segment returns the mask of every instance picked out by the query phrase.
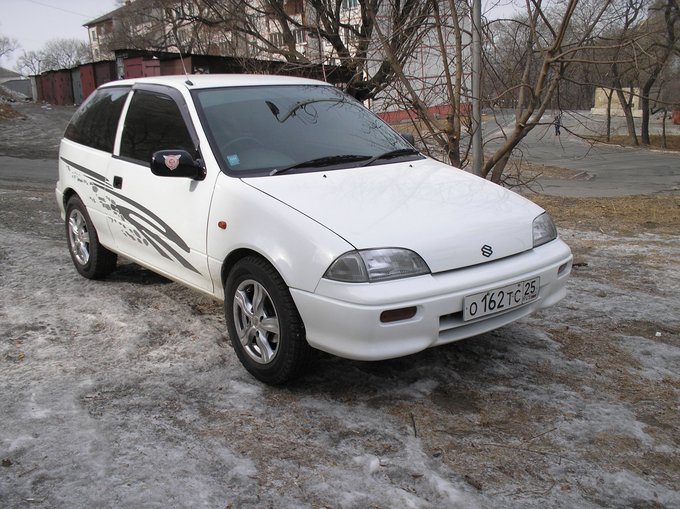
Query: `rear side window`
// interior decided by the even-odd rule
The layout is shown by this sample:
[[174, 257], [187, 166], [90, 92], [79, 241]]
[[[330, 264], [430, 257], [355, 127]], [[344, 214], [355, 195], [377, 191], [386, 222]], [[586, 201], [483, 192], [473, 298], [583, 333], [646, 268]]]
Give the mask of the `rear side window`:
[[130, 87], [117, 87], [97, 90], [86, 100], [76, 112], [68, 125], [64, 137], [70, 140], [103, 151], [112, 152], [120, 116]]
[[138, 161], [148, 165], [154, 152], [161, 150], [178, 149], [183, 149], [193, 154], [195, 150], [193, 142], [178, 106], [172, 98], [166, 95], [153, 92], [135, 91], [126, 115], [120, 150], [120, 156]]

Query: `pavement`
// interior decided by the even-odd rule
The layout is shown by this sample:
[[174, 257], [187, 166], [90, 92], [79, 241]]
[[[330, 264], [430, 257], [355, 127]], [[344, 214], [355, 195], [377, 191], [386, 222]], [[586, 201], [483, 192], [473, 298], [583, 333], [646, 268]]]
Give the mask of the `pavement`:
[[[595, 117], [582, 112], [564, 116], [562, 136], [555, 136], [547, 114], [545, 124], [535, 128], [519, 146], [518, 156], [534, 164], [566, 168], [576, 172], [571, 178], [539, 177], [532, 189], [542, 194], [570, 197], [615, 197], [637, 195], [654, 195], [680, 192], [680, 152], [674, 152], [589, 143], [582, 138], [585, 134], [591, 134], [601, 128], [603, 117]], [[0, 183], [4, 185], [20, 185], [26, 187], [52, 188], [57, 180], [57, 153], [58, 143], [74, 108], [53, 108], [32, 104], [17, 104], [16, 108], [22, 113], [23, 119], [0, 120]], [[501, 144], [498, 135], [502, 126], [507, 127], [513, 122], [509, 113], [495, 122], [486, 122], [485, 127], [485, 149], [488, 154]], [[670, 126], [666, 128], [672, 135], [680, 135], [680, 126]], [[614, 119], [614, 131], [621, 131], [622, 119]], [[652, 129], [659, 129], [660, 122], [656, 118], [652, 123]]]
[[[565, 118], [561, 136], [555, 136], [554, 129], [546, 115], [545, 124], [537, 127], [520, 143], [518, 156], [534, 164], [564, 168], [576, 171], [572, 178], [539, 177], [534, 190], [544, 194], [569, 197], [616, 197], [636, 195], [654, 195], [680, 192], [680, 152], [667, 151], [635, 147], [629, 147], [589, 142], [583, 137], [601, 132], [604, 116], [591, 116], [584, 112]], [[489, 140], [484, 147], [487, 153], [500, 146], [501, 141], [498, 137], [500, 129], [497, 125], [485, 132], [485, 138]], [[624, 134], [623, 119], [613, 119], [613, 132]], [[667, 125], [667, 134], [680, 136], [680, 126]], [[660, 129], [660, 119], [653, 119], [650, 131], [657, 133]], [[510, 127], [511, 119], [507, 116], [505, 127]]]
[[22, 187], [39, 187], [37, 188], [49, 187], [53, 188], [56, 183], [58, 176], [58, 164], [56, 158], [44, 159], [28, 159], [4, 156], [0, 156], [0, 184], [4, 187], [10, 187], [13, 185], [18, 185]]

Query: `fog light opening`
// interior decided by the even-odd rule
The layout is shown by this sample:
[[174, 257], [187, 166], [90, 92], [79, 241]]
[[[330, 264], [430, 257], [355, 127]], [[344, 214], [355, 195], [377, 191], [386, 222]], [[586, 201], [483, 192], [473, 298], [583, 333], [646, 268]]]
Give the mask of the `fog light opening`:
[[391, 310], [383, 311], [380, 316], [380, 321], [383, 323], [388, 323], [405, 320], [411, 319], [415, 316], [417, 311], [417, 307], [413, 306], [411, 307], [403, 308]]
[[559, 267], [558, 272], [558, 276], [562, 276], [568, 269], [570, 265], [570, 262], [568, 262]]

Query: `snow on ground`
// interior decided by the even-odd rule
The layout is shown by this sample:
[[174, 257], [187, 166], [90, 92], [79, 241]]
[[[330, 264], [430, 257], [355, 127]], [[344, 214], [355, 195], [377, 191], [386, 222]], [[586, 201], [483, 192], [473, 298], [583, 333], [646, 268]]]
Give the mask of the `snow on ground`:
[[309, 376], [283, 389], [262, 385], [244, 372], [227, 341], [220, 304], [127, 262], [105, 282], [85, 281], [72, 268], [52, 192], [0, 189], [0, 409], [0, 507], [102, 507], [311, 508], [680, 507], [680, 434], [678, 428], [680, 380], [680, 270], [677, 263], [680, 247], [677, 237], [647, 234], [625, 238], [575, 230], [562, 232], [583, 264], [575, 269], [568, 297], [555, 308], [489, 334], [388, 362], [362, 363], [321, 354]]

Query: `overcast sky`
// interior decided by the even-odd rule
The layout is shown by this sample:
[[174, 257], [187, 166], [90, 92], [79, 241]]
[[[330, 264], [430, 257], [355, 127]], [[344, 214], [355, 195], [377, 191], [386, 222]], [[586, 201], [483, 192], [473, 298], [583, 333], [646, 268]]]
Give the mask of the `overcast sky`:
[[12, 54], [9, 59], [5, 57], [0, 62], [0, 66], [13, 69], [17, 58], [22, 54], [22, 50], [40, 50], [48, 40], [56, 38], [77, 38], [87, 42], [87, 30], [81, 25], [101, 15], [111, 11], [117, 7], [115, 0], [0, 0], [0, 34], [8, 37], [17, 39], [21, 45], [20, 49]]

